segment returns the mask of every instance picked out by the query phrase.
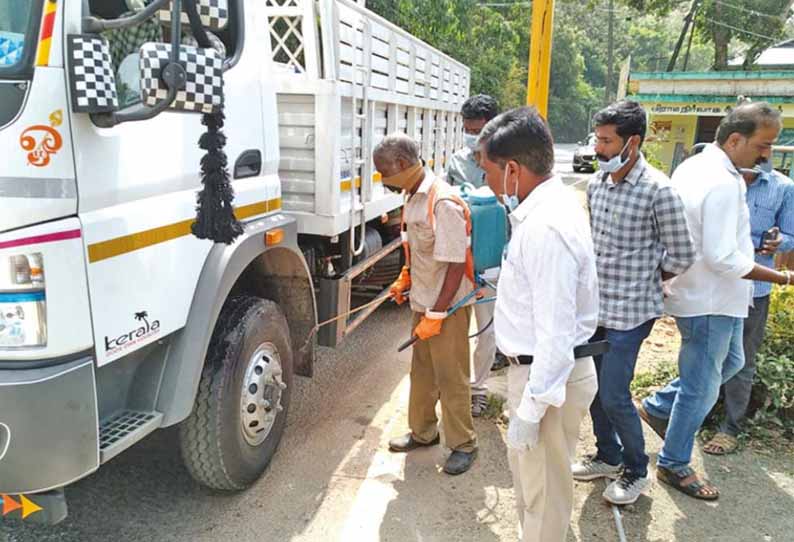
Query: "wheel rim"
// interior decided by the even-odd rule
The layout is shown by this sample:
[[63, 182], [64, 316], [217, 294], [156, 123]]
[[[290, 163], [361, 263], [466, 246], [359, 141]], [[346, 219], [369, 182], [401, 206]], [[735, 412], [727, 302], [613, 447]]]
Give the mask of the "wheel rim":
[[278, 415], [283, 409], [281, 402], [282, 395], [287, 386], [282, 379], [283, 371], [278, 350], [272, 343], [264, 343], [256, 349], [249, 360], [244, 377], [241, 398], [241, 429], [246, 442], [252, 446], [257, 446], [266, 440], [272, 429]]

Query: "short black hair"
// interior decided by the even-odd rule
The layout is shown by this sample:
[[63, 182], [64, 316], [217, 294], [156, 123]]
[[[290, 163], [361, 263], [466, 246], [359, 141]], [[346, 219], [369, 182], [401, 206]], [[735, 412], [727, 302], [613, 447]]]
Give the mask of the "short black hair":
[[766, 102], [753, 102], [741, 104], [730, 111], [727, 116], [723, 118], [717, 130], [716, 139], [718, 144], [723, 145], [728, 139], [731, 134], [738, 133], [747, 138], [752, 137], [760, 126], [766, 126], [774, 124], [780, 124], [781, 120], [781, 113]]
[[503, 166], [508, 160], [514, 160], [536, 175], [543, 176], [551, 174], [554, 166], [554, 145], [553, 138], [547, 123], [534, 107], [522, 107], [505, 112], [491, 120], [482, 130], [479, 140], [489, 160], [496, 162]]
[[608, 106], [596, 113], [593, 119], [593, 125], [596, 127], [611, 125], [615, 125], [617, 134], [622, 138], [624, 142], [629, 138], [635, 135], [640, 136], [640, 147], [644, 142], [647, 130], [647, 116], [643, 107], [637, 102], [630, 100], [622, 100]]
[[464, 120], [483, 119], [488, 122], [499, 114], [499, 107], [497, 102], [492, 96], [481, 94], [469, 97], [462, 105], [461, 114]]

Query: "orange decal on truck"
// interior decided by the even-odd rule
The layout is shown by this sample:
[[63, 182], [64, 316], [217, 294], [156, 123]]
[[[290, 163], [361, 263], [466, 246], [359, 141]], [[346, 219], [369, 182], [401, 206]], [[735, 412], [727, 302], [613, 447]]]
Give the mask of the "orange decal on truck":
[[20, 136], [20, 144], [23, 150], [28, 151], [28, 163], [33, 166], [38, 167], [45, 167], [51, 162], [51, 156], [59, 151], [64, 143], [61, 135], [56, 128], [62, 124], [63, 116], [62, 110], [56, 110], [49, 117], [50, 125], [37, 125], [31, 126], [24, 130]]

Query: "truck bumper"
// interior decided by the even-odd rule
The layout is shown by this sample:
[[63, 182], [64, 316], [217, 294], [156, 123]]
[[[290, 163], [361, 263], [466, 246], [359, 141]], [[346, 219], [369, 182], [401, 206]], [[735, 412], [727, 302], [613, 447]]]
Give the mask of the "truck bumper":
[[11, 495], [46, 492], [69, 484], [96, 470], [99, 465], [99, 438], [94, 363], [92, 357], [84, 357], [67, 363], [32, 369], [0, 369], [0, 494]]

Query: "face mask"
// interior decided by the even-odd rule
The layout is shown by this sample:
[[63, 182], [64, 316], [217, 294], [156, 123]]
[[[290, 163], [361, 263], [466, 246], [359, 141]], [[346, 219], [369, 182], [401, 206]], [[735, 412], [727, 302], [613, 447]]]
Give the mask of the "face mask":
[[768, 174], [772, 173], [773, 169], [773, 165], [771, 160], [766, 159], [756, 165], [756, 169], [763, 173]]
[[623, 160], [623, 154], [627, 149], [629, 145], [628, 140], [626, 144], [619, 154], [607, 161], [598, 160], [599, 168], [606, 173], [615, 173], [624, 167], [630, 160], [630, 154]]
[[475, 134], [463, 133], [463, 142], [466, 147], [473, 151], [477, 150], [477, 145], [479, 137], [479, 134]]
[[418, 163], [412, 167], [392, 176], [383, 178], [382, 183], [389, 188], [393, 188], [397, 190], [411, 190], [420, 180], [423, 173], [423, 167], [421, 163]]
[[512, 195], [508, 195], [507, 187], [508, 174], [509, 170], [506, 164], [505, 168], [505, 172], [503, 178], [503, 190], [502, 199], [505, 206], [509, 215], [511, 213], [518, 207], [519, 203], [517, 194], [518, 188], [518, 179], [516, 179], [515, 186], [515, 193]]

